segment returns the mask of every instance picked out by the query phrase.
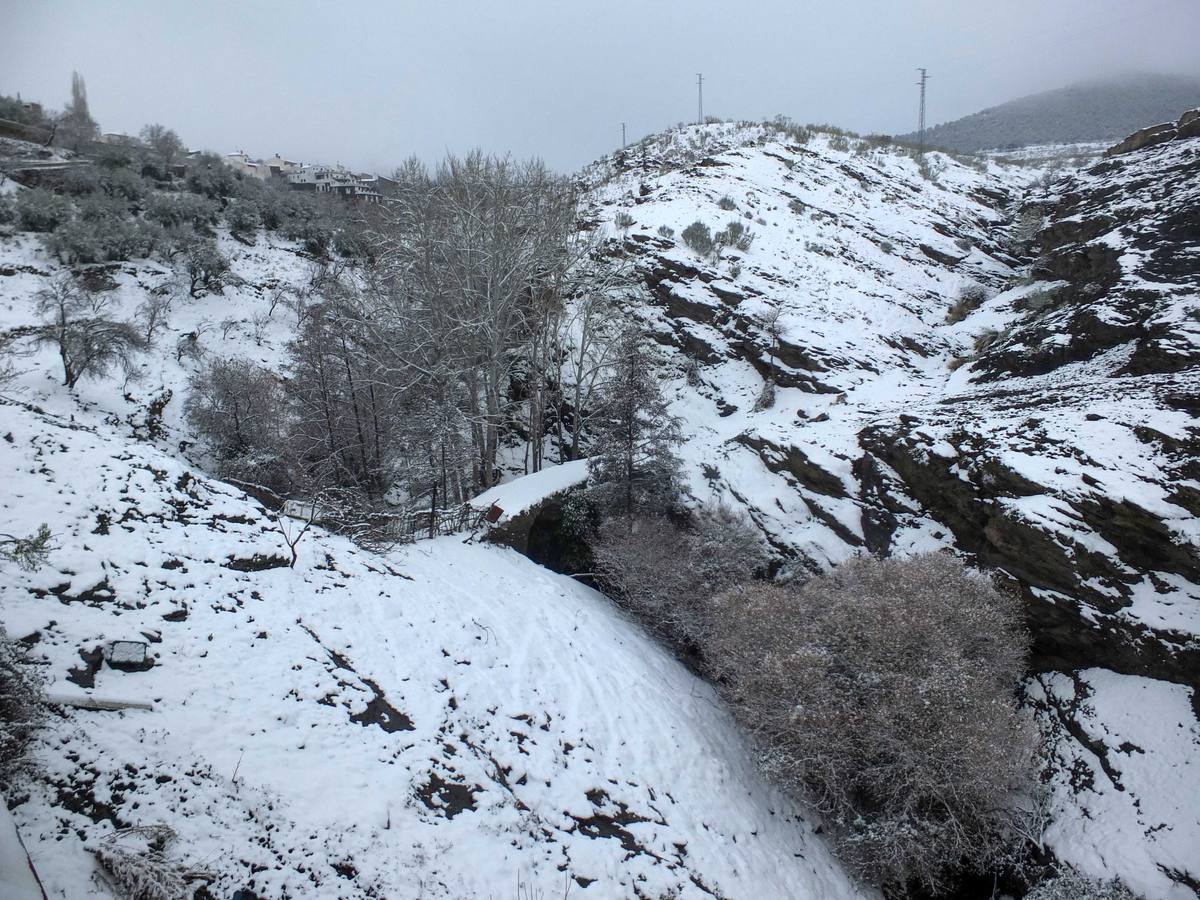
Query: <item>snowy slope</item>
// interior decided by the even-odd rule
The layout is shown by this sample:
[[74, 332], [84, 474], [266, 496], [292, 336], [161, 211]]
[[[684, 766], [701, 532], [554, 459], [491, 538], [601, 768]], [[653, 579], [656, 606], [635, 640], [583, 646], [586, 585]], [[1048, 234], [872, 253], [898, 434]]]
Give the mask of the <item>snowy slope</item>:
[[[6, 403], [0, 462], [9, 479], [0, 509], [0, 530], [19, 530], [36, 521], [53, 522], [58, 544], [48, 566], [32, 576], [6, 566], [0, 573], [3, 624], [43, 661], [54, 692], [153, 702], [153, 711], [98, 712], [63, 708], [36, 751], [46, 773], [14, 813], [51, 896], [91, 897], [86, 843], [120, 825], [169, 821], [189, 862], [216, 871], [218, 897], [248, 885], [262, 896], [510, 897], [518, 877], [555, 897], [573, 879], [572, 897], [848, 897], [856, 894], [790, 802], [765, 785], [712, 691], [684, 670], [600, 595], [508, 552], [447, 538], [419, 544], [384, 560], [322, 533], [305, 539], [297, 569], [287, 568], [282, 541], [258, 504], [146, 445]], [[112, 639], [148, 640], [155, 665], [145, 672], [116, 672], [95, 655]]]
[[[1056, 728], [1055, 824], [1049, 837], [1055, 853], [1097, 876], [1124, 878], [1150, 897], [1189, 897], [1200, 878], [1196, 805], [1176, 801], [1200, 790], [1194, 765], [1200, 662], [1199, 384], [1197, 380], [1195, 195], [1200, 188], [1200, 140], [1182, 140], [1119, 157], [1047, 182], [1036, 169], [988, 161], [985, 171], [930, 153], [938, 183], [924, 179], [909, 156], [838, 135], [814, 134], [802, 145], [770, 126], [719, 125], [669, 132], [596, 169], [593, 213], [646, 285], [645, 301], [626, 308], [661, 343], [664, 383], [687, 433], [682, 453], [695, 500], [717, 498], [745, 512], [762, 530], [786, 568], [819, 570], [861, 551], [904, 554], [946, 546], [1008, 574], [1024, 591], [1034, 643], [1032, 698], [1061, 694], [1074, 677], [1096, 695], [1083, 724]], [[696, 219], [719, 229], [736, 217], [757, 235], [748, 252], [727, 248], [717, 263], [684, 246], [680, 231]], [[949, 316], [963, 285], [987, 290], [983, 303]], [[777, 386], [772, 407], [755, 405], [770, 378]], [[1033, 218], [1036, 237], [1013, 226]], [[1092, 781], [1072, 776], [1090, 766]]]
[[[258, 504], [192, 466], [205, 460], [182, 416], [188, 380], [204, 354], [241, 356], [279, 370], [311, 268], [294, 244], [261, 233], [252, 248], [221, 234], [218, 239], [234, 268], [221, 293], [176, 298], [165, 329], [128, 379], [120, 372], [65, 390], [54, 352], [36, 348], [16, 361], [22, 372], [0, 405], [1, 531], [23, 533], [50, 522], [59, 546], [36, 575], [0, 567], [0, 623], [30, 643], [58, 695], [152, 702], [155, 709], [103, 712], [62, 707], [37, 748], [45, 773], [13, 812], [52, 897], [100, 896], [85, 847], [120, 825], [167, 822], [179, 832], [180, 858], [216, 873], [215, 897], [249, 886], [263, 897], [507, 897], [521, 883], [548, 896], [629, 897], [837, 897], [858, 895], [792, 803], [762, 782], [749, 752], [709, 688], [683, 669], [599, 594], [504, 550], [447, 539], [421, 543], [385, 560], [323, 533], [305, 537], [294, 572], [273, 521]], [[43, 251], [35, 235], [0, 237], [0, 329], [24, 329], [38, 322], [33, 295], [63, 268]], [[155, 291], [178, 292], [178, 272], [153, 260], [105, 266], [111, 315], [129, 320]], [[156, 665], [145, 672], [117, 672], [101, 659], [108, 641], [146, 640]], [[584, 477], [585, 463], [539, 472], [552, 491]], [[510, 506], [529, 491], [528, 483], [496, 488]]]

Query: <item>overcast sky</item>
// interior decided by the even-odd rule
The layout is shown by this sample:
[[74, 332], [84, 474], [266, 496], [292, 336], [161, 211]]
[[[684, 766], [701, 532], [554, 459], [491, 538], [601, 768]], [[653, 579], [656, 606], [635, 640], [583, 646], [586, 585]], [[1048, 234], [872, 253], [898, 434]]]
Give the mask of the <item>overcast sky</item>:
[[67, 100], [73, 68], [85, 76], [93, 115], [105, 130], [133, 133], [150, 120], [175, 128], [189, 146], [328, 162], [385, 172], [412, 153], [428, 159], [474, 147], [541, 158], [568, 171], [619, 146], [623, 120], [630, 140], [696, 116], [696, 72], [705, 73], [705, 113], [724, 117], [763, 118], [782, 113], [802, 122], [828, 122], [863, 132], [903, 133], [916, 127], [916, 66], [929, 68], [929, 123], [942, 122], [1029, 93], [1108, 73], [1136, 70], [1199, 74], [1200, 0], [724, 0], [424, 0], [275, 0], [0, 0], [0, 93], [17, 93], [58, 108]]

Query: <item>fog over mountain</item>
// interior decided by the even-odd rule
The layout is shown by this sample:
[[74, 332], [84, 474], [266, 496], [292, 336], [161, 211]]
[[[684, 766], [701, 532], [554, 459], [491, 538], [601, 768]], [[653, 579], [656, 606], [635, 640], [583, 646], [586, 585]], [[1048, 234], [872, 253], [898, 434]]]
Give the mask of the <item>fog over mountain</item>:
[[[1200, 77], [1140, 73], [1080, 83], [1020, 98], [928, 129], [926, 133], [926, 144], [958, 151], [973, 151], [1040, 144], [1115, 141], [1140, 128], [1174, 120], [1181, 111], [1200, 105]], [[905, 135], [908, 140], [917, 140], [916, 132]]]
[[286, 6], [218, 1], [201, 4], [8, 0], [0, 6], [0, 90], [58, 105], [66, 101], [72, 69], [86, 76], [93, 112], [105, 131], [134, 133], [148, 121], [168, 121], [190, 147], [331, 162], [385, 172], [413, 153], [428, 161], [475, 147], [527, 157], [535, 154], [559, 171], [572, 171], [620, 145], [622, 121], [630, 142], [697, 116], [697, 73], [704, 73], [704, 111], [708, 115], [759, 120], [782, 113], [800, 122], [827, 122], [863, 133], [904, 133], [917, 126], [917, 66], [929, 70], [928, 122], [946, 122], [1031, 93], [1128, 70], [1200, 74], [1194, 43], [1200, 31], [1200, 6], [1191, 0], [1059, 0], [1053, 4], [1024, 0], [993, 4], [861, 0], [853, 5], [769, 0], [736, 7], [707, 0], [568, 4], [538, 0], [501, 4], [467, 0], [445, 5], [358, 0], [337, 6], [301, 0]]

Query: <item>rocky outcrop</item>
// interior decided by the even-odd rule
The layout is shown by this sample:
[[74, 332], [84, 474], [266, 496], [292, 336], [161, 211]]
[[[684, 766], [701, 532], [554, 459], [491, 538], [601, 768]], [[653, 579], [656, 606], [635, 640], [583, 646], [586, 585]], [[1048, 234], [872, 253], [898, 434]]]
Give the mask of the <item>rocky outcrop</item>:
[[[1193, 629], [1200, 620], [1200, 535], [1184, 524], [1194, 515], [1175, 487], [1179, 474], [1193, 471], [1200, 456], [1200, 433], [1177, 414], [1181, 402], [1200, 402], [1200, 389], [1189, 379], [1157, 379], [1153, 387], [1125, 378], [1113, 385], [1071, 385], [1070, 391], [964, 396], [955, 404], [864, 429], [859, 438], [866, 455], [856, 468], [863, 482], [864, 520], [870, 522], [873, 544], [887, 550], [905, 505], [895, 499], [899, 493], [949, 529], [958, 549], [1011, 577], [1023, 592], [1034, 642], [1034, 668], [1043, 672], [1101, 665], [1112, 670], [1200, 686], [1200, 645]], [[1141, 468], [1141, 477], [1117, 486], [1105, 472], [1136, 452], [1158, 463]], [[1176, 437], [1146, 435], [1140, 419], [1154, 409], [1161, 421], [1181, 425]], [[1088, 399], [1097, 407], [1121, 410], [1107, 417], [1086, 412]]]
[[1194, 109], [1185, 113], [1175, 122], [1152, 126], [1139, 130], [1106, 151], [1106, 156], [1118, 156], [1179, 139], [1200, 136], [1200, 109]]
[[1200, 270], [1195, 255], [1200, 239], [1200, 138], [1192, 133], [1200, 126], [1200, 109], [1187, 114], [1166, 131], [1150, 129], [1117, 146], [1127, 148], [1087, 170], [1072, 174], [1050, 187], [1040, 203], [1047, 211], [1047, 221], [1034, 240], [1039, 256], [1032, 270], [1035, 277], [1055, 282], [1053, 302], [1028, 307], [973, 365], [981, 380], [1000, 381], [1008, 377], [1046, 374], [1065, 365], [1113, 355], [1107, 374], [1147, 374], [1184, 371], [1200, 363], [1200, 330], [1194, 325], [1200, 315]]

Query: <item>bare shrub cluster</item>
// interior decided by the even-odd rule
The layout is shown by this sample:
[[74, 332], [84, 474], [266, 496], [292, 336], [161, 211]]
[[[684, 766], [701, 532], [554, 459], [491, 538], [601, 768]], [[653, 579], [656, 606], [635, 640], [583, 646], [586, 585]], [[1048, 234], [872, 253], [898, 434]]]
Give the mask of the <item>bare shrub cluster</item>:
[[28, 766], [27, 751], [34, 736], [44, 721], [46, 714], [42, 675], [25, 661], [25, 649], [0, 626], [0, 787], [7, 789], [11, 786], [13, 778]]
[[984, 286], [977, 284], [969, 284], [964, 286], [959, 290], [957, 298], [948, 311], [946, 318], [947, 323], [954, 324], [962, 321], [972, 312], [979, 308], [989, 297], [988, 291]]
[[1029, 826], [1021, 799], [1034, 791], [1034, 731], [1017, 710], [1016, 691], [1027, 649], [1017, 601], [947, 554], [934, 554], [903, 560], [858, 559], [800, 585], [750, 584], [725, 593], [715, 601], [708, 659], [718, 672], [736, 716], [758, 740], [765, 769], [785, 787], [811, 801], [827, 818], [839, 853], [858, 875], [876, 884], [902, 886], [916, 882], [936, 891], [961, 866], [981, 871], [1010, 862]]
[[761, 574], [766, 564], [766, 553], [760, 535], [745, 518], [723, 505], [704, 506], [681, 522], [662, 516], [610, 518], [601, 525], [592, 545], [596, 573], [606, 589], [618, 598], [676, 650], [691, 656], [701, 651], [711, 635], [711, 601], [714, 596]]

